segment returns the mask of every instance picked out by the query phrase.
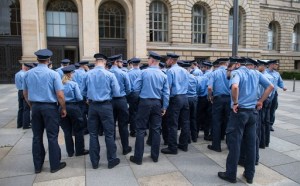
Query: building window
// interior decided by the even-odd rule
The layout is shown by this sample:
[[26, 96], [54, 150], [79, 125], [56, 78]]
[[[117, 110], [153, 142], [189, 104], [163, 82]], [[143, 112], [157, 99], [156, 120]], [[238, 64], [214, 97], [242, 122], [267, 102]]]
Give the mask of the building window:
[[21, 35], [21, 26], [20, 9], [20, 5], [19, 0], [1, 0], [0, 3], [0, 35], [14, 36], [18, 36]]
[[300, 39], [300, 23], [299, 23], [295, 25], [294, 28], [292, 38], [293, 51], [300, 51], [299, 47]]
[[192, 17], [193, 15], [192, 21], [193, 19], [192, 26], [193, 31], [192, 35], [192, 39], [193, 43], [206, 43], [207, 41], [207, 15], [205, 10], [203, 6], [197, 5], [196, 4], [193, 8], [193, 10]]
[[[228, 41], [230, 45], [232, 45], [233, 39], [233, 8], [231, 8], [229, 14], [229, 34]], [[243, 14], [241, 10], [239, 10], [238, 27], [238, 44], [239, 46], [242, 42], [242, 30], [243, 32], [242, 28]]]
[[168, 42], [168, 12], [167, 8], [165, 4], [159, 1], [153, 1], [150, 5], [149, 19], [150, 37], [150, 41], [153, 42]]
[[272, 22], [269, 24], [268, 31], [268, 50], [277, 50], [277, 41], [278, 29], [276, 24], [274, 23], [276, 22]]
[[77, 38], [78, 36], [78, 17], [77, 8], [75, 4], [70, 0], [52, 0], [48, 3], [46, 15], [47, 31], [47, 36], [50, 37], [60, 37]]
[[99, 37], [102, 38], [125, 39], [125, 34], [126, 22], [125, 18], [126, 16], [125, 11], [121, 5], [114, 2], [110, 2], [103, 4], [99, 9], [98, 13], [99, 27]]
[[299, 60], [295, 60], [294, 63], [294, 69], [296, 70], [300, 70], [300, 61]]

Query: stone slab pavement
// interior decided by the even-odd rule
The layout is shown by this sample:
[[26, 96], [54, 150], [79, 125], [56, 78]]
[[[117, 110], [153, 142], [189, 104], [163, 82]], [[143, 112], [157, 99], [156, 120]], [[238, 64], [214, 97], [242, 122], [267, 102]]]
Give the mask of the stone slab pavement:
[[[144, 163], [140, 166], [130, 163], [129, 158], [133, 153], [123, 156], [119, 137], [117, 137], [118, 156], [121, 160], [121, 164], [113, 169], [107, 169], [106, 153], [106, 149], [103, 137], [99, 137], [101, 147], [100, 158], [100, 167], [96, 170], [92, 169], [89, 156], [68, 158], [66, 153], [63, 134], [60, 130], [59, 139], [59, 143], [61, 147], [63, 161], [67, 161], [67, 167], [56, 173], [51, 175], [49, 165], [48, 154], [41, 174], [34, 174], [34, 170], [31, 152], [32, 130], [16, 129], [17, 99], [17, 92], [14, 85], [0, 85], [0, 186], [14, 186], [18, 185], [27, 186], [48, 186], [74, 185], [78, 186], [109, 185], [116, 186], [114, 185], [130, 186], [139, 185], [143, 186], [172, 185], [208, 185], [221, 186], [230, 184], [217, 177], [217, 172], [225, 170], [226, 158], [228, 151], [224, 142], [222, 145], [222, 153], [213, 152], [207, 149], [208, 142], [203, 140], [203, 134], [201, 132], [197, 143], [192, 143], [189, 147], [189, 152], [179, 151], [178, 155], [166, 155], [160, 154], [159, 163], [152, 163], [150, 156], [150, 147], [145, 145]], [[300, 81], [296, 81], [296, 92], [292, 92], [293, 81], [285, 81], [288, 91], [284, 92], [279, 89], [279, 107], [276, 115], [275, 132], [272, 132], [270, 148], [260, 149], [260, 163], [256, 167], [256, 171], [253, 185], [275, 185], [292, 186], [300, 185], [300, 114]], [[247, 185], [246, 181], [242, 177], [243, 168], [238, 166], [238, 183], [234, 185]], [[85, 142], [87, 149], [89, 145], [89, 136], [85, 135]], [[130, 144], [134, 147], [135, 139], [130, 137]], [[47, 150], [47, 139], [44, 135], [44, 141], [45, 147]]]

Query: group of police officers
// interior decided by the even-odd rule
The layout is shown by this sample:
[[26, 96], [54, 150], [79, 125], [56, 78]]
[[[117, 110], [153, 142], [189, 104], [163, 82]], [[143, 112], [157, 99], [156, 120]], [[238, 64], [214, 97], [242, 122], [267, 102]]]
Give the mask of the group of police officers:
[[[180, 56], [174, 53], [167, 53], [165, 62], [161, 62], [163, 57], [154, 52], [149, 51], [147, 64], [140, 66], [141, 59], [133, 58], [124, 62], [121, 54], [108, 57], [100, 53], [94, 54], [95, 62], [94, 66], [88, 67], [88, 61], [82, 61], [72, 66], [67, 58], [61, 61], [62, 66], [54, 71], [48, 67], [52, 53], [49, 49], [42, 49], [35, 52], [38, 62], [35, 68], [33, 64], [22, 64], [22, 70], [15, 75], [18, 92], [19, 106], [17, 127], [32, 128], [33, 134], [32, 150], [35, 172], [41, 173], [45, 157], [45, 151], [43, 143], [43, 133], [46, 128], [49, 150], [49, 157], [51, 172], [56, 172], [66, 166], [66, 162], [61, 162], [61, 152], [58, 143], [59, 125], [63, 129], [67, 152], [69, 157], [89, 154], [92, 166], [95, 170], [99, 167], [100, 153], [99, 137], [104, 133], [107, 152], [108, 168], [113, 168], [121, 162], [116, 153], [117, 147], [115, 141], [117, 124], [122, 146], [123, 155], [130, 153], [132, 148], [129, 144], [129, 136], [136, 137], [134, 155], [130, 156], [130, 161], [141, 166], [143, 160], [144, 146], [144, 139], [149, 128], [149, 135], [146, 143], [151, 146], [151, 160], [158, 163], [161, 135], [167, 148], [160, 149], [163, 154], [177, 154], [178, 149], [188, 152], [188, 144], [197, 140], [200, 129], [204, 131], [204, 139], [212, 142], [208, 149], [221, 153], [221, 140], [225, 139], [229, 152], [226, 164], [226, 171], [217, 173], [220, 178], [235, 184], [238, 164], [245, 167], [244, 176], [248, 183], [252, 183], [256, 166], [259, 160], [259, 148], [269, 147], [270, 139], [270, 132], [275, 119], [275, 111], [278, 105], [277, 100], [277, 87], [286, 90], [278, 71], [278, 62], [274, 60], [256, 60], [240, 57], [220, 58], [213, 62], [203, 61], [200, 66], [196, 61], [186, 61], [178, 60]], [[84, 136], [88, 132], [90, 136], [89, 150], [84, 149]], [[72, 136], [75, 136], [75, 149], [74, 144]], [[130, 70], [124, 66], [130, 64]], [[130, 122], [130, 133], [127, 127]], [[178, 129], [180, 134], [178, 139]]]

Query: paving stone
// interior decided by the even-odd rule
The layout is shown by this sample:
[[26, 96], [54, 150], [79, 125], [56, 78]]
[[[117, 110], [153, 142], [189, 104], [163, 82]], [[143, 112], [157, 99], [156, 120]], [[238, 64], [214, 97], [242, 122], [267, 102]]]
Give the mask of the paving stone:
[[34, 172], [34, 167], [32, 157], [32, 155], [30, 155], [24, 154], [26, 155], [8, 156], [7, 156], [0, 160], [0, 178], [4, 178], [9, 177], [26, 175], [33, 174]]
[[85, 175], [85, 162], [83, 157], [78, 157], [74, 158], [70, 158], [62, 161], [65, 161], [67, 165], [65, 168], [55, 173], [50, 173], [50, 166], [48, 161], [45, 162], [41, 173], [36, 176], [35, 182], [42, 182], [59, 179], [72, 177], [83, 176]]
[[130, 165], [134, 173], [134, 174], [137, 178], [150, 176], [154, 175], [163, 174], [171, 172], [177, 171], [177, 168], [167, 159], [165, 155], [161, 154], [160, 155], [158, 163], [154, 163], [150, 157], [150, 153], [145, 153], [144, 156], [142, 165], [137, 165], [131, 162], [130, 161]]
[[295, 133], [300, 134], [300, 128], [298, 129], [293, 129], [288, 131], [291, 131]]
[[294, 144], [281, 139], [273, 136], [271, 136], [269, 147], [274, 150], [278, 151], [279, 152], [286, 152], [288, 151], [300, 149], [300, 146]]
[[260, 157], [259, 162], [269, 167], [285, 164], [297, 161], [296, 159], [292, 158], [291, 157], [281, 153], [269, 148], [265, 148], [267, 149], [260, 149], [259, 153]]
[[0, 147], [11, 147], [15, 145], [20, 139], [24, 134], [23, 130], [21, 129], [5, 129], [1, 128], [0, 131]]
[[24, 186], [32, 186], [35, 178], [37, 176], [34, 174], [31, 175], [21, 176], [5, 178], [0, 179], [0, 185], [3, 186], [19, 186], [17, 185]]
[[276, 171], [285, 176], [291, 179], [299, 184], [300, 184], [300, 174], [299, 170], [300, 162], [293, 162], [295, 163], [285, 164], [287, 165], [282, 165], [274, 167], [271, 168], [275, 170], [276, 170]]
[[170, 160], [190, 182], [194, 185], [209, 185], [207, 184], [215, 185], [219, 185], [226, 184], [225, 180], [218, 179], [217, 174], [220, 171], [224, 171], [224, 169], [218, 165], [213, 161], [207, 157], [202, 154], [198, 153], [200, 154], [191, 154], [184, 156], [179, 156], [169, 157]]
[[77, 177], [73, 177], [61, 179], [53, 180], [42, 182], [38, 182], [33, 184], [33, 186], [51, 186], [55, 185], [60, 186], [66, 185], [65, 186], [69, 185], [76, 186], [85, 186], [85, 176], [79, 176]]
[[292, 136], [285, 137], [281, 138], [283, 139], [290, 142], [300, 146], [300, 135], [294, 135]]
[[32, 139], [30, 138], [21, 138], [12, 149], [9, 153], [8, 155], [13, 155], [30, 154], [31, 156], [32, 152]]
[[12, 148], [13, 147], [4, 147], [0, 148], [0, 160], [6, 156]]
[[300, 150], [294, 150], [296, 151], [291, 151], [283, 153], [285, 154], [299, 161], [300, 161]]
[[146, 177], [139, 178], [138, 181], [140, 186], [146, 186], [163, 185], [182, 186], [188, 186], [193, 185], [179, 172], [173, 172], [171, 173], [154, 176]]
[[290, 121], [285, 122], [287, 123], [275, 124], [276, 127], [283, 129], [287, 129], [287, 130], [291, 129], [295, 129], [300, 128], [300, 126], [293, 124], [289, 123]]
[[111, 186], [119, 185], [126, 186], [133, 186], [138, 185], [137, 180], [136, 180], [132, 171], [129, 166], [125, 166], [119, 167], [118, 166], [112, 169], [99, 169], [93, 170], [95, 169], [87, 170], [86, 173], [86, 185], [89, 186], [96, 186], [100, 185]]
[[292, 130], [288, 130], [277, 127], [277, 124], [275, 128], [274, 126], [275, 131], [271, 133], [273, 137], [274, 136], [280, 138], [294, 135], [298, 134], [294, 132], [293, 133], [293, 128]]

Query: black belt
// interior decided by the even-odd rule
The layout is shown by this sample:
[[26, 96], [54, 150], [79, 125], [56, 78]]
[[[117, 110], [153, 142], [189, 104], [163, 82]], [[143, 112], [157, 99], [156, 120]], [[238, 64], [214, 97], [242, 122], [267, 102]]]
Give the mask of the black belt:
[[227, 98], [231, 96], [229, 95], [221, 95], [217, 96], [214, 96], [214, 98]]
[[122, 99], [126, 97], [124, 96], [122, 97], [113, 97], [114, 100]]
[[162, 101], [160, 99], [154, 98], [139, 98], [142, 100], [147, 100], [158, 101]]
[[90, 103], [101, 104], [108, 103], [112, 102], [110, 100], [98, 101], [89, 100]]
[[238, 108], [238, 111], [243, 111], [241, 112], [245, 111], [247, 112], [251, 111], [255, 111], [257, 109], [251, 108]]
[[40, 102], [30, 101], [30, 103], [35, 104], [48, 104], [57, 105], [57, 102]]
[[66, 102], [66, 105], [75, 105], [79, 104], [79, 102]]

